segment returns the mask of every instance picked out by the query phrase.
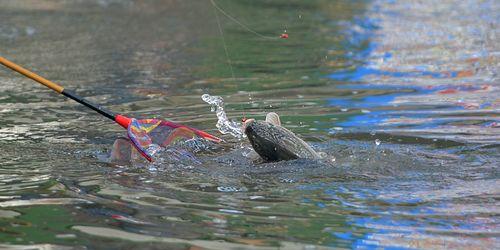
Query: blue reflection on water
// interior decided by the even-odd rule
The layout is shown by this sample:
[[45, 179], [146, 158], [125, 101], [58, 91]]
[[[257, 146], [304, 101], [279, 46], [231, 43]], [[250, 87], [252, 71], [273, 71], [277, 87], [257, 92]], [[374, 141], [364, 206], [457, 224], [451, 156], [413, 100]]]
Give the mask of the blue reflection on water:
[[[361, 66], [353, 70], [346, 70], [338, 71], [334, 73], [329, 75], [330, 79], [341, 81], [361, 81], [364, 77], [372, 75], [379, 76], [383, 76], [403, 78], [412, 77], [430, 77], [439, 79], [444, 78], [456, 77], [458, 73], [454, 71], [442, 73], [443, 72], [423, 71], [400, 72], [396, 71], [388, 71], [372, 68]], [[388, 56], [384, 54], [384, 57]], [[389, 52], [390, 57], [391, 56]]]
[[[448, 224], [441, 219], [431, 217], [436, 214], [434, 210], [428, 207], [428, 204], [423, 204], [423, 200], [403, 196], [399, 199], [386, 198], [380, 198], [381, 191], [372, 188], [353, 186], [346, 186], [340, 183], [318, 183], [298, 186], [297, 188], [301, 190], [320, 190], [330, 198], [335, 200], [331, 203], [316, 202], [320, 207], [329, 206], [333, 206], [341, 210], [345, 209], [356, 212], [347, 217], [346, 223], [352, 228], [365, 228], [370, 231], [362, 234], [356, 234], [352, 231], [336, 228], [330, 228], [337, 231], [331, 231], [330, 235], [340, 240], [346, 241], [350, 244], [352, 249], [380, 249], [381, 246], [385, 249], [409, 249], [411, 248], [386, 246], [378, 238], [390, 237], [394, 234], [410, 234], [416, 231], [425, 234], [427, 226], [431, 225], [435, 228], [444, 229], [450, 229]], [[421, 215], [430, 215], [425, 220], [409, 218], [405, 217], [410, 214]], [[381, 201], [370, 204], [366, 204], [366, 200]], [[314, 199], [307, 199], [308, 204], [312, 202]]]
[[351, 232], [333, 232], [332, 235], [338, 238], [346, 240], [352, 240], [353, 238], [353, 236]]
[[[336, 86], [339, 89], [347, 89], [355, 91], [363, 90], [364, 91], [373, 90], [384, 91], [385, 94], [368, 95], [360, 98], [341, 98], [337, 97], [328, 99], [327, 102], [329, 106], [335, 106], [344, 109], [361, 109], [360, 113], [349, 117], [347, 121], [338, 122], [336, 125], [347, 127], [371, 127], [384, 125], [385, 126], [395, 126], [406, 125], [393, 121], [388, 124], [387, 120], [400, 118], [421, 120], [423, 119], [432, 118], [432, 113], [414, 112], [412, 111], [421, 111], [427, 108], [420, 103], [416, 108], [405, 107], [403, 112], [395, 109], [398, 105], [392, 103], [400, 96], [423, 95], [435, 93], [452, 88], [457, 91], [475, 91], [481, 88], [481, 86], [466, 85], [462, 86], [458, 86], [440, 85], [430, 88], [414, 86], [396, 86], [363, 84], [344, 84]], [[428, 119], [425, 123], [417, 124], [405, 124], [417, 128], [432, 128], [447, 122], [443, 119]], [[450, 105], [439, 107], [430, 104], [429, 109], [435, 110], [439, 108], [451, 111], [456, 110], [464, 110], [463, 106], [451, 104]], [[489, 107], [492, 103], [482, 103], [479, 108]], [[411, 106], [411, 104], [405, 104]]]
[[403, 95], [403, 93], [393, 93], [395, 94], [380, 95], [372, 96], [368, 96], [361, 99], [347, 99], [333, 98], [328, 100], [329, 106], [338, 106], [348, 108], [369, 108], [385, 106], [389, 105], [396, 97]]
[[[354, 82], [358, 83], [369, 76], [381, 77], [404, 78], [426, 78], [441, 79], [457, 77], [458, 72], [454, 71], [446, 72], [434, 72], [425, 67], [415, 67], [413, 71], [404, 72], [383, 70], [373, 67], [369, 62], [368, 58], [371, 58], [379, 45], [373, 39], [376, 35], [375, 31], [379, 28], [377, 24], [379, 20], [372, 18], [363, 17], [353, 19], [353, 23], [348, 23], [342, 24], [347, 27], [344, 33], [346, 38], [344, 45], [347, 51], [356, 51], [356, 53], [348, 52], [342, 57], [349, 60], [354, 69], [340, 70], [332, 73], [327, 76], [331, 80], [346, 82]], [[431, 88], [416, 87], [410, 86], [384, 86], [369, 84], [344, 84], [336, 87], [341, 89], [362, 90], [385, 90], [386, 93], [380, 93], [359, 98], [352, 97], [342, 98], [335, 97], [327, 100], [328, 106], [335, 106], [345, 109], [367, 109], [350, 117], [345, 121], [338, 122], [336, 125], [346, 127], [369, 127], [379, 126], [383, 124], [391, 126], [402, 124], [392, 123], [386, 124], [387, 120], [393, 118], [399, 118], [401, 114], [394, 114], [393, 102], [398, 97], [406, 95], [420, 95], [427, 94], [447, 88], [449, 86], [439, 86]], [[442, 121], [433, 120], [422, 124], [414, 124], [414, 126], [427, 128], [436, 126], [444, 122]], [[421, 119], [430, 118], [429, 114], [412, 114], [404, 117], [411, 119]], [[393, 57], [392, 53], [387, 51], [378, 56], [383, 60], [387, 60]], [[451, 107], [451, 105], [445, 108], [461, 109], [461, 107]], [[379, 108], [390, 107], [383, 110]], [[407, 111], [412, 109], [405, 108]]]

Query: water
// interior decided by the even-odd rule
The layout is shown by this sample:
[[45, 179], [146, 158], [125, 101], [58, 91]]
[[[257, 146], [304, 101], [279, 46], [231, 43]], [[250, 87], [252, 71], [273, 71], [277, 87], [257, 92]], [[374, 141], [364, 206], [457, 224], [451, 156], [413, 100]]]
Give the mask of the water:
[[[229, 67], [213, 9], [209, 1], [92, 1], [3, 1], [0, 10], [0, 54], [116, 112], [140, 118], [156, 117], [186, 124], [221, 136], [226, 142], [212, 148], [191, 141], [200, 148], [195, 155], [200, 164], [185, 160], [150, 165], [144, 162], [113, 164], [106, 160], [115, 139], [126, 134], [120, 127], [82, 107], [4, 68], [0, 68], [0, 238], [3, 247], [22, 246], [59, 246], [97, 248], [182, 249], [197, 246], [213, 249], [242, 248], [271, 248], [302, 249], [327, 247], [350, 248], [390, 247], [397, 248], [454, 248], [493, 249], [499, 246], [498, 193], [499, 137], [499, 5], [498, 1], [304, 1], [216, 1], [219, 6], [243, 23], [266, 36], [279, 37], [286, 29], [289, 39], [264, 39], [244, 30], [237, 24], [220, 15], [234, 78]], [[238, 120], [243, 117], [261, 119], [269, 112], [278, 112], [284, 126], [299, 135], [319, 151], [332, 157], [327, 161], [300, 160], [256, 165], [249, 156], [249, 144], [230, 135], [220, 135], [216, 126], [217, 118], [199, 97], [205, 93], [223, 97], [228, 120]]]
[[201, 99], [212, 106], [212, 112], [216, 111], [217, 121], [216, 126], [221, 134], [229, 134], [239, 139], [246, 137], [242, 130], [242, 124], [238, 122], [227, 119], [227, 115], [224, 110], [224, 102], [222, 97], [218, 96], [211, 96], [208, 94], [203, 94]]

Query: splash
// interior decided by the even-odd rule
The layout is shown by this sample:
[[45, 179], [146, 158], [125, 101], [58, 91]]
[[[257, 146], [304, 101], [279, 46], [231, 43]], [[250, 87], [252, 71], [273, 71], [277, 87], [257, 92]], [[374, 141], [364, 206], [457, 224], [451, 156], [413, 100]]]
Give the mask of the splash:
[[211, 96], [207, 94], [203, 94], [201, 98], [204, 101], [213, 106], [211, 110], [213, 113], [215, 110], [218, 120], [216, 126], [222, 134], [230, 134], [235, 137], [239, 139], [244, 138], [245, 136], [241, 129], [242, 125], [241, 123], [234, 121], [228, 119], [226, 114], [224, 110], [224, 101], [222, 97], [218, 96]]

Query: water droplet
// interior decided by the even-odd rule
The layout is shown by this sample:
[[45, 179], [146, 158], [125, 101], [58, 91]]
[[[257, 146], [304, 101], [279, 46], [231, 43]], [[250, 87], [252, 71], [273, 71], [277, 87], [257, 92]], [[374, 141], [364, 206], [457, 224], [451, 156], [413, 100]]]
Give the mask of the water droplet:
[[381, 140], [377, 139], [376, 138], [375, 143], [378, 147], [381, 143]]
[[375, 136], [376, 134], [376, 132], [372, 130], [370, 133], [371, 136]]
[[146, 152], [146, 153], [152, 156], [159, 152], [162, 148], [159, 145], [155, 144], [151, 144], [147, 147]]
[[203, 94], [201, 98], [204, 101], [211, 105], [212, 105], [211, 112], [215, 111], [218, 119], [216, 126], [222, 134], [230, 134], [235, 137], [240, 139], [246, 136], [241, 129], [242, 125], [241, 123], [228, 119], [226, 114], [224, 110], [224, 101], [222, 97], [218, 96], [211, 96], [207, 94]]

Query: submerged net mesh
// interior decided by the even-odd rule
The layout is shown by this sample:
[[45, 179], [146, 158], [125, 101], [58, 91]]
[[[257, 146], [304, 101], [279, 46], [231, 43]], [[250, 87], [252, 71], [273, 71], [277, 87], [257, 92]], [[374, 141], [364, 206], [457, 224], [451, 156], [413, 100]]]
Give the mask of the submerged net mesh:
[[192, 139], [197, 137], [217, 142], [222, 140], [203, 131], [172, 122], [155, 119], [141, 119], [143, 120], [132, 119], [132, 120], [128, 128], [128, 136], [134, 146], [147, 160], [152, 161], [154, 154], [161, 149], [173, 144], [180, 140]]

